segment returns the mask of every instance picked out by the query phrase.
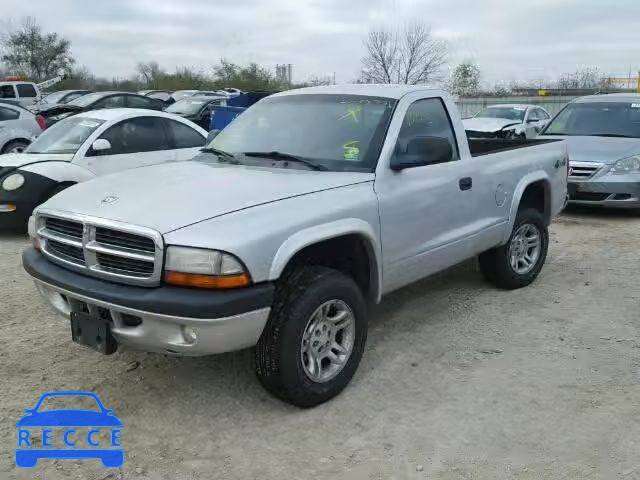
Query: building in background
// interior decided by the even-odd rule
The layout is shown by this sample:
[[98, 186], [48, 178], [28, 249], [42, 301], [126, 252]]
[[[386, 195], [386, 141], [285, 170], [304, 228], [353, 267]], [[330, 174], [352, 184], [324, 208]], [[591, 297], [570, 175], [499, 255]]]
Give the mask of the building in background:
[[280, 82], [288, 84], [292, 84], [292, 64], [277, 64], [276, 67], [276, 77]]

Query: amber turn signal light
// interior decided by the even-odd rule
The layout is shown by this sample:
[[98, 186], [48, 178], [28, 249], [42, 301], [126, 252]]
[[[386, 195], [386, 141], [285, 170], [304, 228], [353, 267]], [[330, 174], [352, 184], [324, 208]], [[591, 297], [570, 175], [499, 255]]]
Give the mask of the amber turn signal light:
[[165, 273], [164, 281], [168, 284], [188, 287], [212, 289], [228, 289], [239, 288], [247, 286], [251, 283], [250, 277], [245, 273], [234, 275], [215, 276], [177, 272], [170, 271]]

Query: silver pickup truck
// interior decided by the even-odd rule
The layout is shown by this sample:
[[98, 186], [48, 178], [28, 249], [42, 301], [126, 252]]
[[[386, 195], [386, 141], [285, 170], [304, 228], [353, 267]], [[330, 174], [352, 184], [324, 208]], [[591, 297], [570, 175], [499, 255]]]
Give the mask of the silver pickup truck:
[[302, 407], [314, 406], [338, 394], [353, 377], [364, 351], [369, 312], [387, 293], [477, 255], [484, 278], [501, 288], [514, 289], [530, 284], [542, 269], [547, 254], [549, 222], [566, 205], [568, 160], [564, 140], [516, 141], [490, 139], [468, 142], [455, 106], [443, 91], [416, 86], [373, 86], [355, 85], [294, 90], [268, 97], [246, 111], [208, 143], [207, 147], [191, 161], [130, 170], [73, 186], [37, 208], [28, 226], [34, 247], [24, 251], [23, 265], [52, 307], [70, 320], [73, 341], [109, 354], [120, 345], [165, 354], [208, 355], [255, 346], [256, 375], [267, 390], [284, 400]]

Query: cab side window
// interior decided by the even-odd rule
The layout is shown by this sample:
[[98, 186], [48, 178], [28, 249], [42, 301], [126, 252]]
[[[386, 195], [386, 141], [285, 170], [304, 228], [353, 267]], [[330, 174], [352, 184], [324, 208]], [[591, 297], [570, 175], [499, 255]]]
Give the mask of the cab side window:
[[[455, 134], [444, 104], [440, 98], [431, 98], [417, 101], [410, 106], [406, 114], [399, 134], [394, 157], [394, 162], [406, 165], [413, 163], [431, 164], [448, 162], [460, 159]], [[443, 154], [431, 155], [429, 149], [436, 150], [440, 153], [444, 150], [450, 150], [450, 154], [442, 155]], [[429, 159], [425, 163], [425, 158]]]
[[2, 85], [4, 86], [0, 86], [0, 98], [15, 98], [16, 96], [15, 91], [13, 85]]
[[22, 97], [30, 98], [38, 96], [36, 90], [32, 84], [17, 84], [17, 88], [18, 94], [21, 98]]
[[139, 117], [123, 121], [113, 126], [103, 133], [100, 138], [108, 140], [111, 145], [111, 149], [100, 154], [104, 155], [110, 155], [127, 154], [166, 150], [170, 148], [166, 131], [159, 119], [151, 117]]

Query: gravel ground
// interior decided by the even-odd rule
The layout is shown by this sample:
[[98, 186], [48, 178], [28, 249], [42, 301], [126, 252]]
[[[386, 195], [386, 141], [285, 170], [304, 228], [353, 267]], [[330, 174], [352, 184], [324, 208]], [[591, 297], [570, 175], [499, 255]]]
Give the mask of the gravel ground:
[[[484, 284], [471, 261], [388, 297], [372, 320], [367, 351], [353, 383], [339, 398], [312, 410], [298, 410], [269, 397], [254, 379], [249, 351], [202, 359], [172, 358], [128, 351], [104, 358], [71, 343], [68, 323], [48, 311], [20, 267], [20, 251], [28, 242], [17, 236], [0, 236], [0, 320], [4, 329], [0, 346], [0, 479], [279, 479], [283, 478], [432, 479], [640, 479], [640, 343], [638, 315], [640, 275], [638, 264], [640, 218], [616, 213], [571, 212], [560, 217], [552, 227], [550, 255], [540, 278], [532, 287], [512, 292], [498, 291]], [[18, 438], [15, 424], [25, 408], [31, 408], [43, 392], [55, 390], [94, 390], [123, 422], [124, 467], [106, 471], [97, 460], [42, 461], [32, 470], [16, 469], [13, 457]]]

